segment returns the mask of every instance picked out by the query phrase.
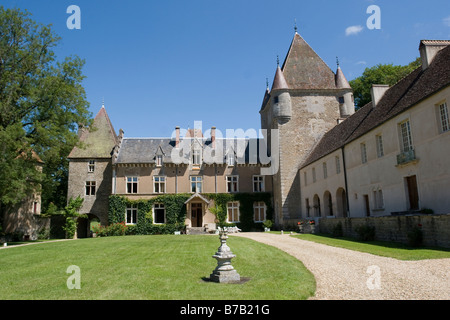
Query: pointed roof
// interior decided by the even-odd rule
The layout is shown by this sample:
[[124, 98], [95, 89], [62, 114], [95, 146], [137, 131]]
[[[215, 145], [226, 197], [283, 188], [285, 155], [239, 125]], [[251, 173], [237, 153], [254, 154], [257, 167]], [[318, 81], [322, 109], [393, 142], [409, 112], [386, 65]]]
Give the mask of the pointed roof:
[[351, 87], [345, 76], [340, 67], [338, 67], [335, 78], [336, 86], [339, 89], [351, 89]]
[[335, 74], [315, 52], [303, 38], [296, 32], [288, 52], [282, 68], [283, 73], [288, 85], [292, 89], [336, 89], [335, 82]]
[[278, 65], [276, 72], [274, 80], [272, 87], [272, 90], [285, 89], [289, 89], [289, 87], [284, 76], [283, 72], [279, 66]]
[[85, 148], [74, 147], [68, 158], [111, 158], [112, 151], [118, 142], [118, 138], [104, 106], [102, 107], [94, 119], [92, 126], [93, 130], [83, 129], [83, 130], [80, 136], [80, 140], [83, 144]]

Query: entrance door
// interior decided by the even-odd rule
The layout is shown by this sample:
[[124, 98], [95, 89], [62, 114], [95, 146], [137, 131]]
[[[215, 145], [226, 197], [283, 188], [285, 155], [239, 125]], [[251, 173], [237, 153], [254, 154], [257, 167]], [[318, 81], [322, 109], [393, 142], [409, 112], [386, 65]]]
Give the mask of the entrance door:
[[202, 216], [203, 214], [202, 203], [192, 203], [191, 206], [191, 215], [192, 227], [202, 227]]
[[367, 195], [363, 195], [365, 206], [365, 213], [368, 218], [370, 215], [370, 211], [369, 196]]
[[408, 192], [409, 204], [410, 210], [418, 210], [419, 208], [419, 198], [418, 193], [417, 180], [416, 176], [412, 176], [410, 177], [406, 177], [407, 190]]

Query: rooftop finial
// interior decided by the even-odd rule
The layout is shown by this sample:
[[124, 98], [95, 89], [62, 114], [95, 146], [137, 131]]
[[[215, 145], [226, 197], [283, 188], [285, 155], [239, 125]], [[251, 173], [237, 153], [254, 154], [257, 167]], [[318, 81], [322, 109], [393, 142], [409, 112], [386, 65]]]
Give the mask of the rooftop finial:
[[269, 81], [267, 77], [266, 80], [266, 88], [269, 89]]
[[277, 54], [277, 65], [279, 68], [280, 60], [279, 62], [279, 57]]
[[104, 96], [102, 99], [102, 107], [104, 108], [105, 105], [104, 100]]
[[339, 59], [337, 56], [336, 59], [337, 66], [339, 69], [340, 65]]
[[296, 34], [298, 30], [297, 26], [297, 22], [295, 18], [294, 20], [294, 29]]

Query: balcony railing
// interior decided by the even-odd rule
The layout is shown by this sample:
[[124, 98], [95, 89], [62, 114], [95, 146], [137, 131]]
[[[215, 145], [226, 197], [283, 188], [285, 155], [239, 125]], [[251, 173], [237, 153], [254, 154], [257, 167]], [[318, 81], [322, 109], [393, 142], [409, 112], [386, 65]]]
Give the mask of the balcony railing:
[[400, 153], [402, 154], [397, 155], [397, 165], [403, 165], [408, 164], [408, 163], [417, 161], [416, 154], [414, 149], [411, 149], [411, 150], [404, 152]]

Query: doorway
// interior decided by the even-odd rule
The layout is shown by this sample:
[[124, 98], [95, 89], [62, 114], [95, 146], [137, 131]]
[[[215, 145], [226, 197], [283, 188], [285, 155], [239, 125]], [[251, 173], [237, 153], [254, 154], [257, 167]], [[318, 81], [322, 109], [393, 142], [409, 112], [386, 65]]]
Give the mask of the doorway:
[[202, 203], [191, 203], [191, 221], [192, 227], [202, 227], [203, 207]]
[[368, 218], [370, 215], [370, 211], [369, 196], [367, 195], [363, 195], [364, 202], [365, 206], [365, 214]]
[[407, 177], [405, 178], [406, 182], [407, 191], [409, 206], [409, 210], [419, 210], [419, 198], [417, 182], [417, 178], [414, 174], [414, 176]]

